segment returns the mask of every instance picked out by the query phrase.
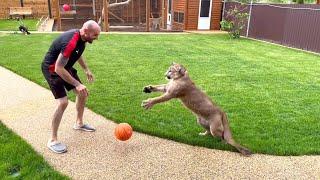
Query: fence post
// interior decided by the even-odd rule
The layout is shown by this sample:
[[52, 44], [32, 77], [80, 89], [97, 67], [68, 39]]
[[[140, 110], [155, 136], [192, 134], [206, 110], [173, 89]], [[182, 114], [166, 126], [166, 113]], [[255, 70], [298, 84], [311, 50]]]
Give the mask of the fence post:
[[52, 18], [51, 3], [50, 0], [48, 0], [48, 6], [49, 18]]
[[222, 19], [224, 19], [225, 9], [226, 0], [223, 0], [223, 6]]
[[250, 5], [249, 16], [247, 26], [247, 31], [246, 36], [247, 38], [249, 34], [250, 24], [251, 16], [252, 6], [253, 0], [251, 0]]

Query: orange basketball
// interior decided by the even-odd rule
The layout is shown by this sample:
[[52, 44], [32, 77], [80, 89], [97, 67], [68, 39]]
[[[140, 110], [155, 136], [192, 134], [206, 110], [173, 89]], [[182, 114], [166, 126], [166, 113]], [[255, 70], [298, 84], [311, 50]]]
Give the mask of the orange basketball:
[[115, 129], [114, 133], [115, 137], [119, 140], [124, 141], [129, 140], [132, 135], [133, 131], [131, 126], [127, 123], [120, 123], [120, 125], [119, 123]]

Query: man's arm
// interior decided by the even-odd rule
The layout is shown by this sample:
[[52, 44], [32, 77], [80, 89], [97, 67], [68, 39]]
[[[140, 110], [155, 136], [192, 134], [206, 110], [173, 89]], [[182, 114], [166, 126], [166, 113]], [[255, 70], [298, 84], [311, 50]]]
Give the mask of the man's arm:
[[85, 86], [71, 76], [71, 74], [64, 68], [68, 61], [68, 58], [65, 57], [60, 53], [56, 62], [55, 67], [55, 71], [62, 79], [68, 83], [73, 85], [74, 87], [75, 85], [75, 90], [82, 96], [88, 96], [88, 92]]
[[78, 62], [84, 71], [87, 72], [89, 70], [87, 65], [82, 56], [80, 56], [80, 59], [79, 57]]
[[87, 65], [83, 57], [81, 55], [80, 58], [79, 57], [78, 62], [82, 68], [85, 72], [87, 76], [87, 80], [90, 82], [93, 82], [94, 80], [93, 74], [92, 74]]
[[70, 75], [70, 73], [64, 68], [68, 61], [68, 58], [65, 57], [60, 53], [56, 62], [55, 67], [55, 71], [62, 79], [70, 84], [71, 84], [76, 87], [77, 86], [81, 83], [78, 81]]

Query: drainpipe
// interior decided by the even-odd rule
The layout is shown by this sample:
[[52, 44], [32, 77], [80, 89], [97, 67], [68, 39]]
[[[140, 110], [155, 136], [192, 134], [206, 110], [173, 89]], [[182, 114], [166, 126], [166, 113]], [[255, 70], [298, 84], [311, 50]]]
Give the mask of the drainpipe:
[[48, 0], [48, 6], [49, 18], [52, 18], [51, 5], [51, 4], [50, 0]]

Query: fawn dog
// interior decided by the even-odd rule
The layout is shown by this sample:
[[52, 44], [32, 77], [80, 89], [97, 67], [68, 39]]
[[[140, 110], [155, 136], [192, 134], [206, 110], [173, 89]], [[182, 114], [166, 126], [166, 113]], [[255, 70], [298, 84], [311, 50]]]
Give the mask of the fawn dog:
[[202, 133], [199, 133], [199, 135], [210, 135], [222, 138], [224, 140], [229, 144], [236, 148], [240, 153], [246, 156], [251, 155], [251, 151], [235, 142], [232, 136], [226, 114], [216, 105], [213, 102], [206, 94], [196, 87], [190, 78], [187, 71], [183, 66], [179, 64], [173, 63], [169, 68], [165, 75], [169, 80], [168, 84], [158, 85], [153, 85], [145, 86], [143, 90], [145, 93], [158, 92], [164, 92], [161, 96], [145, 100], [142, 102], [142, 106], [146, 109], [150, 109], [155, 104], [167, 101], [173, 98], [177, 98], [181, 100], [185, 107], [191, 110], [197, 117], [197, 121], [206, 131]]

